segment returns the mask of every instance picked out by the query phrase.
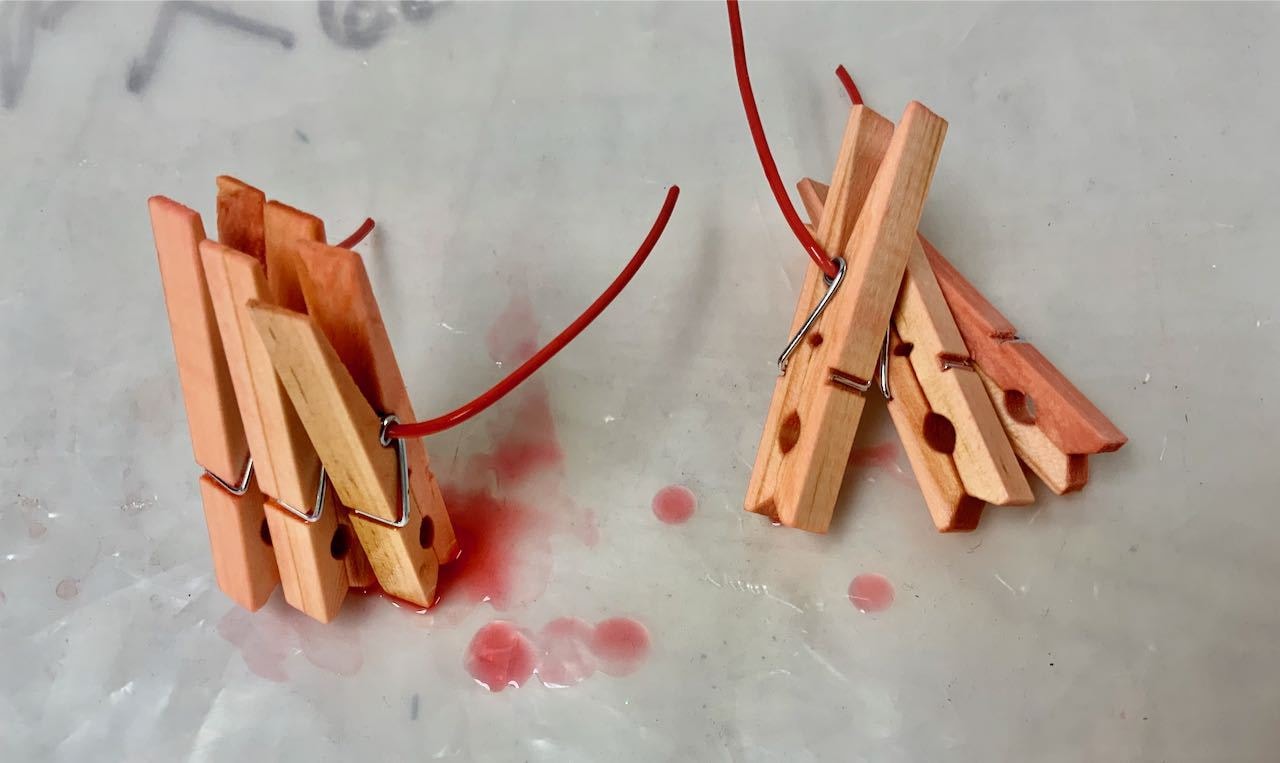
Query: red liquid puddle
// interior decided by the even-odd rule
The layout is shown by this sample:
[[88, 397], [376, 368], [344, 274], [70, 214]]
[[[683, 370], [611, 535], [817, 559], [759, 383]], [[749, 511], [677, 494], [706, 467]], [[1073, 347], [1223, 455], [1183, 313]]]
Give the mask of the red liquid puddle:
[[503, 621], [495, 621], [484, 626], [476, 634], [469, 645], [465, 663], [468, 673], [480, 684], [493, 692], [499, 692], [508, 686], [520, 687], [532, 677], [537, 661], [537, 657], [533, 644], [525, 634], [510, 623]]
[[314, 666], [331, 673], [347, 676], [356, 674], [363, 665], [363, 656], [358, 639], [338, 625], [320, 623], [283, 605], [269, 604], [255, 614], [234, 607], [218, 621], [216, 628], [220, 636], [237, 648], [250, 671], [263, 678], [278, 682], [288, 681], [287, 657], [298, 652]]
[[914, 484], [912, 477], [903, 470], [898, 462], [898, 446], [892, 442], [886, 442], [876, 445], [852, 450], [848, 463], [849, 467], [854, 469], [873, 467], [889, 472], [891, 476], [908, 484]]
[[[565, 457], [558, 436], [549, 393], [541, 379], [534, 376], [490, 412], [490, 449], [469, 458], [458, 476], [441, 486], [462, 554], [458, 560], [441, 568], [440, 589], [444, 605], [470, 607], [486, 601], [502, 612], [531, 602], [544, 591], [552, 570], [552, 537], [569, 532], [590, 548], [598, 541], [599, 532], [593, 511], [579, 507], [568, 494], [564, 484]], [[522, 362], [537, 349], [538, 324], [528, 298], [518, 295], [513, 297], [486, 337], [490, 356], [505, 367]]]
[[647, 657], [650, 647], [650, 641], [647, 629], [640, 622], [627, 618], [613, 618], [597, 623], [591, 644], [592, 651], [601, 661], [600, 670], [613, 676], [625, 676], [635, 672]]
[[856, 576], [851, 583], [848, 590], [849, 599], [860, 612], [867, 613], [874, 613], [886, 610], [892, 605], [895, 595], [893, 586], [889, 580], [878, 574], [870, 573]]
[[679, 485], [670, 485], [660, 490], [654, 497], [652, 503], [652, 508], [654, 515], [663, 522], [669, 524], [682, 524], [692, 517], [697, 505], [696, 496], [686, 487]]
[[481, 628], [472, 640], [465, 661], [466, 670], [479, 683], [492, 691], [499, 691], [508, 686], [521, 686], [535, 673], [544, 685], [550, 688], [563, 688], [579, 684], [598, 670], [609, 675], [620, 677], [632, 674], [645, 662], [650, 649], [650, 639], [647, 629], [640, 622], [627, 618], [606, 619], [594, 626], [578, 618], [564, 617], [551, 621], [539, 633], [535, 641], [522, 629], [507, 621], [494, 621]]

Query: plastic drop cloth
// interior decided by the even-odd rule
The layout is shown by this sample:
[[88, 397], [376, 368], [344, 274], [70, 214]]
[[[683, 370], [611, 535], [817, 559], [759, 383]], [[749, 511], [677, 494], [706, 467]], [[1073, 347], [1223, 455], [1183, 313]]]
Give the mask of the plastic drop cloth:
[[[871, 405], [830, 535], [781, 530], [739, 508], [805, 262], [762, 182], [734, 86], [724, 10], [719, 4], [306, 4], [0, 4], [0, 264], [0, 435], [0, 760], [296, 760], [1271, 760], [1280, 741], [1276, 494], [1278, 338], [1275, 188], [1280, 11], [1276, 5], [745, 5], [749, 57], [768, 134], [787, 180], [829, 173], [848, 106], [831, 69], [847, 64], [871, 103], [893, 119], [915, 97], [952, 123], [924, 219], [927, 235], [1132, 438], [1120, 453], [1093, 459], [1086, 491], [1021, 509], [990, 509], [973, 535], [935, 534], [881, 406]], [[216, 174], [232, 173], [324, 218], [335, 240], [372, 214], [379, 225], [364, 253], [419, 414], [454, 407], [507, 371], [523, 343], [547, 339], [601, 291], [639, 243], [671, 182], [685, 191], [668, 232], [644, 270], [606, 315], [527, 386], [479, 419], [427, 442], [458, 521], [491, 533], [489, 570], [423, 616], [354, 596], [334, 624], [319, 627], [275, 599], [256, 615], [237, 611], [214, 585], [144, 200], [163, 193], [212, 215]], [[503, 620], [538, 645], [547, 626], [591, 629], [618, 617], [643, 625], [649, 649], [613, 676], [580, 649], [534, 656], [563, 673], [494, 693], [467, 672], [467, 649], [483, 626]], [[847, 597], [851, 579], [881, 573], [897, 591], [889, 610], [863, 615]], [[698, 507], [684, 525], [659, 522], [650, 503], [669, 484], [690, 488]]]

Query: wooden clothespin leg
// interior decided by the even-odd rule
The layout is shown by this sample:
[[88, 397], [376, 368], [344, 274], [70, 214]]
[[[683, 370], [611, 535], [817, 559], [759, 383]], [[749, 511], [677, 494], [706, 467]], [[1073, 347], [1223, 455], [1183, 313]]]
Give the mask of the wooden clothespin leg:
[[[954, 430], [954, 451], [949, 454], [962, 479], [966, 493], [979, 500], [997, 505], [1027, 505], [1034, 497], [1001, 420], [978, 374], [923, 250], [917, 240], [912, 247], [894, 314], [894, 327], [901, 340], [899, 351], [908, 358], [919, 388], [927, 400], [935, 430], [943, 423]], [[811, 205], [820, 207], [828, 192], [820, 184], [810, 180], [804, 183]], [[908, 438], [920, 439], [921, 432], [914, 428], [899, 433], [909, 450], [925, 447], [920, 442], [907, 443]]]
[[[371, 406], [312, 316], [263, 303], [252, 303], [249, 309], [276, 369], [324, 461], [336, 489], [353, 512], [365, 512], [357, 520], [357, 531], [381, 584], [389, 594], [423, 606], [433, 605], [439, 568], [422, 508], [416, 505], [413, 491], [408, 487], [408, 453], [394, 443], [382, 444], [383, 419]], [[372, 534], [361, 529], [367, 522], [386, 526], [384, 517], [395, 517], [396, 532]]]
[[[763, 478], [753, 477], [748, 503], [765, 511], [772, 510], [783, 524], [823, 533], [829, 525], [857, 427], [898, 292], [946, 129], [946, 122], [919, 103], [910, 103], [893, 135], [842, 253], [846, 268], [842, 282], [805, 341], [811, 352], [803, 370], [788, 367], [786, 375], [796, 374], [795, 408], [782, 404], [780, 421], [767, 423], [761, 449], [774, 449], [766, 458], [758, 455], [756, 468], [766, 470]], [[769, 432], [778, 433], [771, 442]]]
[[154, 197], [148, 202], [195, 460], [207, 473], [199, 479], [212, 553], [215, 575], [220, 588], [241, 606], [252, 611], [264, 605], [279, 582], [274, 556], [265, 527], [263, 500], [252, 473], [248, 468], [249, 450], [197, 248], [205, 235], [199, 214], [166, 198]]
[[998, 411], [1004, 416], [1007, 430], [1020, 458], [1055, 492], [1062, 493], [1080, 489], [1088, 479], [1087, 455], [1118, 450], [1128, 438], [1031, 344], [1019, 339], [1015, 327], [934, 248], [923, 236], [920, 241], [962, 335], [982, 374]]
[[[313, 242], [301, 242], [298, 252], [303, 264], [299, 272], [308, 312], [315, 320], [371, 406], [380, 413], [394, 415], [401, 421], [413, 421], [416, 417], [363, 261], [356, 252]], [[440, 564], [450, 563], [459, 553], [455, 534], [437, 482], [431, 471], [426, 447], [419, 438], [405, 441], [408, 457], [410, 487], [415, 505], [427, 512], [421, 520]], [[385, 533], [386, 527], [357, 517], [353, 520], [362, 536], [371, 533]]]

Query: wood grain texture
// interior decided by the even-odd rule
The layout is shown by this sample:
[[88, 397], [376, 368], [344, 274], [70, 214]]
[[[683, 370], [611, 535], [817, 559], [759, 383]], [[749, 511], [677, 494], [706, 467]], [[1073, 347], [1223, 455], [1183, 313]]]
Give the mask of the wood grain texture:
[[1030, 419], [1024, 400], [1019, 397], [1020, 393], [1007, 393], [979, 368], [977, 373], [988, 392], [1003, 425], [1019, 458], [1054, 492], [1061, 495], [1082, 489], [1088, 480], [1088, 456], [1083, 454], [1066, 454]]
[[1005, 391], [1017, 391], [1030, 396], [1034, 403], [1036, 424], [1063, 453], [1084, 455], [1117, 450], [1127, 442], [1127, 437], [1055, 367], [1031, 344], [1018, 340], [1016, 329], [922, 236], [922, 244], [965, 341], [978, 365]]
[[[236, 403], [236, 398], [199, 253], [199, 242], [205, 237], [202, 223], [197, 213], [164, 197], [153, 197], [149, 203], [160, 269], [195, 459], [205, 469], [232, 484], [238, 482], [249, 455], [249, 447]], [[227, 597], [253, 611], [264, 603], [279, 582], [270, 548], [264, 549], [257, 533], [264, 519], [262, 497], [253, 484], [244, 496], [236, 497], [225, 491], [206, 475], [200, 483], [216, 579]]]
[[[953, 459], [969, 494], [993, 505], [1028, 505], [1034, 500], [1034, 496], [989, 396], [973, 369], [971, 359], [928, 261], [918, 241], [914, 241], [902, 289], [894, 314], [894, 320], [902, 340], [914, 346], [909, 358], [918, 382], [933, 410], [949, 419], [956, 431], [956, 445]], [[944, 365], [944, 360], [950, 360], [952, 368]]]
[[219, 587], [228, 597], [247, 610], [256, 611], [266, 603], [280, 582], [275, 556], [267, 534], [263, 506], [263, 497], [253, 480], [244, 495], [236, 496], [228, 492], [206, 474], [198, 480], [210, 541], [215, 578]]
[[266, 516], [274, 541], [274, 548], [286, 601], [315, 619], [328, 623], [339, 611], [349, 585], [344, 558], [335, 558], [330, 549], [340, 528], [337, 505], [329, 505], [315, 523], [305, 523], [277, 506], [280, 500], [306, 513], [313, 508], [320, 477], [320, 460], [271, 363], [271, 358], [249, 317], [247, 302], [268, 298], [267, 281], [260, 262], [248, 255], [209, 241], [200, 247], [219, 310], [219, 322], [226, 332], [228, 357], [238, 370], [234, 376], [238, 401], [253, 438], [255, 469], [261, 489], [268, 497]]
[[936, 528], [941, 532], [971, 531], [977, 527], [984, 503], [967, 493], [951, 454], [934, 446], [942, 438], [926, 437], [926, 433], [942, 426], [934, 417], [941, 416], [931, 409], [904, 348], [902, 339], [894, 332], [891, 336], [889, 363], [890, 388], [894, 397], [888, 402], [888, 409]]
[[[812, 216], [818, 222], [814, 237], [828, 253], [841, 252], [873, 183], [876, 172], [888, 148], [893, 130], [892, 123], [865, 106], [855, 106], [851, 110], [832, 180], [839, 203], [831, 205], [829, 214]], [[763, 429], [744, 504], [747, 510], [777, 518], [780, 514], [779, 480], [792, 446], [791, 435], [795, 430], [810, 365], [818, 358], [815, 337], [822, 336], [825, 321], [820, 321], [806, 342], [802, 343], [790, 359], [787, 373], [778, 378]], [[827, 289], [822, 274], [811, 261], [808, 266], [789, 333], [794, 335]], [[801, 188], [801, 198], [805, 201], [806, 189]], [[842, 478], [836, 476], [836, 491]]]
[[[308, 313], [313, 317], [370, 405], [380, 414], [393, 413], [404, 423], [417, 419], [362, 258], [355, 252], [318, 243], [302, 243], [298, 251], [303, 265], [300, 277]], [[405, 443], [409, 462], [410, 486], [415, 505], [424, 509], [431, 525], [432, 547], [440, 564], [453, 561], [458, 552], [456, 537], [437, 482], [430, 469], [428, 454], [422, 439], [412, 438]]]
[[[249, 310], [280, 376], [328, 470], [334, 485], [346, 505], [383, 516], [398, 511], [399, 493], [397, 463], [394, 451], [379, 444], [380, 420], [313, 318], [307, 315], [264, 303], [250, 303]], [[383, 588], [391, 594], [426, 607], [434, 604], [439, 562], [421, 532], [422, 508], [411, 505], [414, 519], [401, 531], [353, 516], [353, 525]]]
[[304, 241], [325, 242], [325, 231], [323, 222], [317, 217], [274, 200], [267, 203], [264, 209], [264, 222], [267, 274], [271, 291], [272, 303], [295, 311], [305, 311], [305, 302], [299, 279], [298, 245]]
[[803, 391], [795, 416], [787, 415], [779, 439], [781, 457], [772, 495], [778, 519], [785, 525], [822, 533], [828, 528], [864, 403], [863, 394], [832, 381], [836, 375], [869, 382], [875, 368], [946, 130], [946, 122], [919, 103], [911, 102], [896, 129], [843, 253], [848, 266], [845, 281], [816, 326], [822, 340], [797, 382]]
[[219, 243], [250, 255], [266, 265], [265, 252], [264, 210], [266, 199], [262, 191], [235, 178], [223, 175], [216, 178], [217, 194], [217, 227]]

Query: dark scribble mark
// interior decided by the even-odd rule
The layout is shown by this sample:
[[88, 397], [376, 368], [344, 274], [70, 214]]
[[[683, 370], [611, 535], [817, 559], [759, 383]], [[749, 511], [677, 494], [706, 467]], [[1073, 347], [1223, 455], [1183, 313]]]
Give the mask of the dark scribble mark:
[[299, 141], [307, 144], [311, 143], [308, 135], [300, 129], [295, 128], [295, 135]]
[[338, 45], [352, 49], [361, 50], [373, 47], [383, 38], [395, 21], [394, 15], [389, 4], [360, 0], [351, 0], [347, 2], [337, 2], [333, 0], [318, 0], [317, 10], [321, 26], [325, 34]]
[[416, 692], [412, 697], [410, 703], [410, 720], [415, 721], [419, 718], [419, 713], [420, 695]]
[[148, 85], [167, 47], [178, 13], [184, 11], [217, 25], [231, 28], [253, 36], [272, 40], [280, 44], [286, 49], [292, 49], [295, 43], [295, 36], [290, 30], [253, 19], [209, 3], [192, 0], [174, 0], [162, 6], [142, 58], [132, 61], [127, 75], [126, 88], [136, 94], [143, 92]]
[[0, 104], [6, 109], [11, 109], [17, 104], [29, 73], [34, 50], [35, 31], [40, 12], [40, 5], [36, 3], [5, 3], [0, 6]]

